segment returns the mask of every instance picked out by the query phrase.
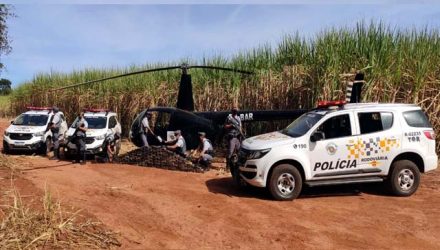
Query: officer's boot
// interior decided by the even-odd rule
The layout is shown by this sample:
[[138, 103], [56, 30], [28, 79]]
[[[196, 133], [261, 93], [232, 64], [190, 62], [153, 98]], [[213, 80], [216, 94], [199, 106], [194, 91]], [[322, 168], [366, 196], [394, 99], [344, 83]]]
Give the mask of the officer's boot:
[[80, 163], [81, 159], [81, 150], [80, 152], [78, 148], [76, 154], [76, 158], [75, 163]]
[[84, 150], [82, 151], [81, 152], [81, 160], [80, 164], [82, 165], [86, 164], [86, 154]]

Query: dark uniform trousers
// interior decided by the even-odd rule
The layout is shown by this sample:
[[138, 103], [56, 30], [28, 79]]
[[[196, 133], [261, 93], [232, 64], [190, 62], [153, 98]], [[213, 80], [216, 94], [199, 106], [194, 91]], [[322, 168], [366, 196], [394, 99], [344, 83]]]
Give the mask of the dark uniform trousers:
[[77, 160], [78, 162], [82, 160], [82, 161], [86, 161], [86, 153], [85, 155], [86, 149], [85, 136], [78, 136], [75, 141], [75, 143], [77, 150]]
[[231, 168], [233, 164], [232, 159], [233, 155], [237, 153], [240, 148], [240, 141], [238, 137], [233, 135], [229, 135], [228, 142], [228, 147], [227, 164], [227, 168]]
[[52, 138], [53, 146], [54, 156], [59, 159], [59, 128], [57, 127], [51, 129], [52, 134]]

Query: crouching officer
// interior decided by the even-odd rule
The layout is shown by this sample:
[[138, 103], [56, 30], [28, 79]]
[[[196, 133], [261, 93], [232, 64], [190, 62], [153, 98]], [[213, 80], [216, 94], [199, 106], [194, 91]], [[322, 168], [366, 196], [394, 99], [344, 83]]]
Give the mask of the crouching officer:
[[59, 112], [59, 108], [54, 106], [52, 110], [54, 114], [53, 118], [50, 124], [50, 129], [52, 133], [52, 138], [53, 146], [54, 156], [49, 159], [55, 160], [59, 160], [60, 158], [60, 154], [59, 149], [60, 145], [59, 140], [60, 134], [59, 134], [62, 121], [61, 117], [61, 113]]
[[176, 130], [174, 133], [176, 139], [172, 141], [169, 141], [165, 142], [165, 144], [169, 144], [165, 147], [169, 150], [174, 152], [183, 157], [186, 157], [186, 142], [184, 138], [181, 134], [181, 130]]
[[112, 163], [116, 154], [116, 147], [117, 142], [120, 138], [119, 134], [115, 133], [110, 133], [112, 134], [107, 135], [104, 142], [103, 149], [103, 154], [100, 156], [96, 156], [95, 159], [97, 162], [106, 163]]
[[116, 148], [117, 146], [117, 142], [120, 138], [121, 137], [117, 134], [114, 134], [112, 137], [108, 138], [106, 142], [106, 146], [107, 158], [108, 162], [113, 162], [113, 160], [117, 152]]
[[75, 125], [76, 129], [74, 135], [74, 143], [76, 146], [77, 157], [76, 158], [76, 162], [82, 164], [82, 165], [86, 163], [86, 145], [85, 141], [87, 128], [88, 128], [88, 124], [84, 117], [84, 112], [81, 112], [78, 117]]
[[228, 145], [228, 150], [226, 158], [226, 164], [227, 162], [226, 168], [231, 170], [231, 173], [234, 174], [232, 170], [233, 166], [233, 156], [238, 153], [241, 143], [240, 141], [243, 134], [242, 131], [242, 125], [240, 117], [238, 115], [238, 109], [237, 107], [233, 107], [231, 111], [231, 113], [227, 118], [224, 127], [226, 129]]
[[198, 134], [200, 139], [200, 143], [198, 149], [200, 153], [200, 158], [199, 156], [198, 162], [206, 168], [209, 169], [209, 167], [212, 161], [214, 154], [214, 152], [212, 144], [210, 140], [206, 138], [206, 133], [204, 132], [199, 132]]

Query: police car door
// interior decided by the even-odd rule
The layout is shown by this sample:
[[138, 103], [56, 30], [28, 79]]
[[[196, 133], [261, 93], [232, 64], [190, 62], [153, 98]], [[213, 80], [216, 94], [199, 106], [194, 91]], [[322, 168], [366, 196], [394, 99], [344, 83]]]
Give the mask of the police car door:
[[351, 150], [358, 156], [358, 163], [365, 173], [375, 174], [386, 173], [389, 164], [391, 164], [392, 159], [399, 154], [401, 142], [401, 129], [393, 129], [400, 125], [395, 121], [392, 111], [359, 111], [355, 113], [359, 136], [357, 140], [353, 145]]
[[[352, 111], [345, 111], [325, 117], [312, 132], [309, 150], [310, 150], [310, 163], [312, 178], [328, 178], [355, 173], [357, 166], [357, 161], [353, 158], [349, 158], [349, 152], [347, 145], [350, 141], [354, 139], [353, 135], [355, 130], [354, 115]], [[319, 136], [313, 137], [317, 133]]]

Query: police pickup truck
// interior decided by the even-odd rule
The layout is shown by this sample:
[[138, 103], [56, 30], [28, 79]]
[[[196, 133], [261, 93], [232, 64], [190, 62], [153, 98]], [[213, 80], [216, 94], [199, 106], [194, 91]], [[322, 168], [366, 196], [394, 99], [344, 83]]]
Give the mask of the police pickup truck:
[[431, 125], [421, 108], [415, 105], [404, 104], [353, 103], [347, 104], [343, 101], [319, 102], [317, 108], [306, 113], [297, 119], [283, 130], [253, 137], [245, 140], [239, 153], [239, 176], [248, 184], [259, 187], [267, 187], [274, 199], [279, 200], [293, 200], [300, 194], [303, 185], [316, 186], [357, 183], [385, 182], [393, 194], [399, 196], [410, 196], [417, 190], [420, 180], [420, 174], [436, 169], [438, 160], [435, 149], [435, 136]]
[[[52, 133], [49, 128], [49, 125], [53, 118], [54, 114], [51, 107], [26, 107], [29, 110], [19, 115], [15, 120], [11, 121], [11, 125], [5, 130], [3, 138], [3, 149], [4, 153], [9, 153], [12, 151], [35, 151], [39, 153], [46, 154], [48, 150], [50, 150], [52, 146]], [[60, 132], [60, 142], [64, 139], [68, 127], [63, 113], [60, 112], [61, 121]]]
[[[113, 112], [106, 109], [86, 109], [84, 113], [84, 117], [88, 124], [85, 141], [86, 145], [86, 153], [90, 155], [95, 155], [103, 152], [104, 148], [103, 148], [106, 138], [112, 135], [117, 134], [121, 135], [121, 126], [117, 118], [117, 114]], [[76, 126], [78, 119], [77, 117], [70, 127], [67, 133], [67, 140], [65, 148], [65, 155], [68, 156], [76, 154], [76, 146], [74, 140], [74, 134], [76, 130]], [[118, 154], [120, 147], [121, 143], [119, 139], [116, 143], [116, 151]]]

